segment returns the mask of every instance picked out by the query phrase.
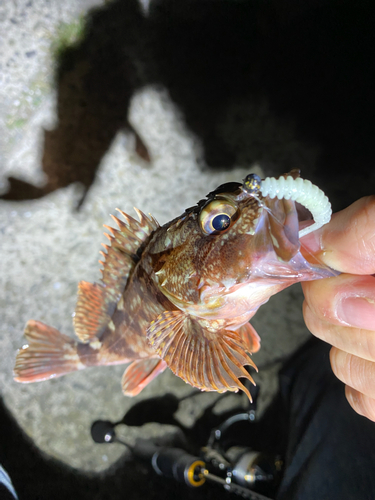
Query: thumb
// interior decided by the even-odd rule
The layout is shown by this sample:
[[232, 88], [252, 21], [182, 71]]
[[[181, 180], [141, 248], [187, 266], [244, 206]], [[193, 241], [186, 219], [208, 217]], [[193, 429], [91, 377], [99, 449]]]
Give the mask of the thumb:
[[360, 199], [345, 209], [333, 215], [331, 221], [320, 229], [301, 238], [301, 243], [305, 249], [326, 265], [343, 273], [370, 275], [375, 273], [375, 196], [369, 196]]

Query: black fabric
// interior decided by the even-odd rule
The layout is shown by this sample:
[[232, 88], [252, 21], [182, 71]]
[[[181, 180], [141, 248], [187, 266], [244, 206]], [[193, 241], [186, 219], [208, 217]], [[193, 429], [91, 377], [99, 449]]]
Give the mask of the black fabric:
[[2, 484], [0, 484], [0, 499], [3, 500], [14, 500], [15, 498], [9, 490]]
[[285, 418], [285, 431], [287, 435], [285, 472], [276, 499], [282, 500], [373, 500], [375, 496], [375, 424], [367, 419], [358, 415], [349, 405], [344, 395], [344, 386], [334, 375], [330, 367], [329, 356], [330, 346], [313, 338], [297, 352], [280, 372], [280, 386]]
[[17, 497], [15, 491], [8, 474], [2, 466], [0, 464], [0, 500], [17, 500]]

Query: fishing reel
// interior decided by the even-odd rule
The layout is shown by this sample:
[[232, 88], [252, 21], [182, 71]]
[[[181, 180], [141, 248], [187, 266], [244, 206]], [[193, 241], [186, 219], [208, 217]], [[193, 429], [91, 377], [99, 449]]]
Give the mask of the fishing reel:
[[[131, 450], [134, 458], [148, 464], [158, 475], [173, 479], [193, 488], [197, 488], [210, 483], [220, 485], [226, 490], [251, 500], [271, 500], [269, 496], [275, 493], [282, 474], [283, 462], [279, 455], [266, 454], [240, 445], [238, 441], [243, 431], [243, 427], [252, 423], [256, 419], [254, 410], [233, 415], [227, 419], [220, 425], [211, 430], [210, 436], [206, 445], [202, 447], [197, 455], [193, 455], [181, 448], [159, 446], [148, 440], [138, 439], [134, 445], [130, 445], [116, 436], [115, 427], [120, 424], [101, 420], [94, 422], [91, 428], [91, 434], [94, 441], [98, 443], [121, 443]], [[239, 425], [242, 429], [239, 433]]]

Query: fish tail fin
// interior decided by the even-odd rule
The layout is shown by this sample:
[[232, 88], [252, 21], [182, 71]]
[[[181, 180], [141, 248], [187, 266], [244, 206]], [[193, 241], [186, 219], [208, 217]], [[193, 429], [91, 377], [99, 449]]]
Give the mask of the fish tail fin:
[[38, 321], [30, 320], [27, 324], [24, 333], [28, 343], [20, 349], [17, 354], [14, 370], [14, 378], [17, 382], [26, 383], [41, 381], [60, 376], [86, 367], [81, 362], [77, 350], [77, 342], [65, 335], [61, 333], [56, 329]]

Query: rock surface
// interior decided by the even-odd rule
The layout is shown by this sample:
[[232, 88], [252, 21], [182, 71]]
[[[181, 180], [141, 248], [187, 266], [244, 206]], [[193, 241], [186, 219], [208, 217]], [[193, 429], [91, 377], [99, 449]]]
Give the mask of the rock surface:
[[[297, 133], [295, 123], [271, 111], [266, 97], [257, 91], [245, 93], [236, 79], [235, 91], [217, 90], [215, 84], [204, 80], [207, 61], [197, 68], [203, 81], [186, 81], [186, 88], [172, 71], [170, 54], [166, 54], [166, 61], [153, 60], [152, 44], [162, 47], [157, 10], [147, 21], [148, 3], [114, 2], [132, 29], [122, 31], [125, 82], [129, 83], [124, 99], [116, 101], [115, 85], [109, 81], [105, 100], [93, 82], [98, 76], [91, 66], [96, 59], [82, 40], [94, 38], [101, 28], [98, 19], [116, 20], [116, 10], [98, 1], [46, 0], [22, 1], [1, 3], [0, 18], [2, 34], [0, 114], [1, 188], [5, 198], [0, 201], [0, 305], [2, 313], [0, 328], [0, 388], [6, 405], [22, 429], [44, 453], [80, 470], [103, 472], [124, 453], [124, 448], [115, 444], [105, 449], [93, 443], [89, 432], [91, 423], [96, 419], [120, 420], [135, 402], [169, 393], [182, 397], [191, 393], [191, 388], [167, 370], [135, 399], [123, 398], [120, 384], [123, 366], [91, 369], [62, 378], [34, 385], [19, 385], [12, 380], [12, 370], [16, 349], [22, 345], [24, 325], [29, 318], [38, 319], [72, 335], [72, 315], [75, 305], [77, 284], [81, 280], [94, 281], [99, 278], [98, 253], [103, 242], [102, 225], [111, 223], [110, 215], [118, 207], [131, 215], [133, 206], [153, 214], [160, 223], [170, 220], [222, 182], [241, 180], [249, 172], [276, 174], [304, 166], [303, 176], [307, 178], [315, 166], [320, 151], [317, 143], [302, 140]], [[257, 313], [253, 323], [262, 338], [262, 349], [253, 360], [261, 367], [290, 353], [309, 336], [301, 316], [302, 293], [296, 285], [275, 297]], [[221, 397], [215, 394], [198, 395], [183, 401], [176, 417], [184, 425], [191, 427], [206, 407]], [[261, 388], [261, 409], [271, 400], [277, 386], [274, 368], [263, 370], [255, 377]], [[148, 424], [140, 428], [128, 426], [121, 431], [127, 439], [160, 436], [176, 429], [156, 424]], [[56, 58], [67, 53], [66, 44], [80, 47], [57, 67]], [[85, 14], [93, 6], [101, 8], [85, 29]], [[88, 178], [80, 179], [81, 169], [93, 168]], [[97, 36], [98, 47], [106, 48], [108, 43]], [[217, 110], [215, 102], [222, 102], [221, 91], [226, 105]], [[182, 66], [181, 60], [173, 59], [178, 71]], [[205, 90], [195, 96], [195, 85]], [[67, 114], [63, 109], [77, 100]], [[14, 188], [13, 199], [7, 195]], [[26, 194], [17, 199], [20, 190]], [[106, 29], [110, 41], [111, 30]]]

